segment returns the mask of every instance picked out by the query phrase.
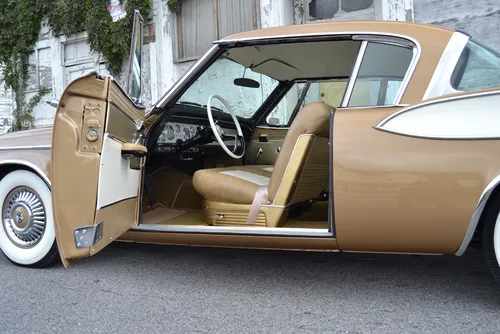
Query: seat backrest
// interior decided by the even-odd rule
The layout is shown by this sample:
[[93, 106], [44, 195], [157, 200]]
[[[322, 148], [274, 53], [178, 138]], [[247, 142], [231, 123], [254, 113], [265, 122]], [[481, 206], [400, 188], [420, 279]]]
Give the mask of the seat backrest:
[[[323, 102], [314, 102], [306, 105], [298, 112], [285, 137], [281, 151], [276, 161], [271, 177], [268, 188], [268, 200], [274, 202], [279, 191], [281, 200], [286, 198], [287, 205], [291, 199], [294, 202], [309, 196], [304, 193], [306, 189], [298, 186], [306, 184], [312, 185], [314, 189], [308, 188], [306, 193], [312, 193], [316, 191], [316, 187], [324, 187], [324, 183], [323, 179], [324, 175], [328, 178], [329, 155], [328, 142], [330, 130], [330, 118], [333, 107]], [[314, 177], [315, 172], [319, 172], [318, 178], [317, 182], [313, 182], [310, 177]], [[304, 177], [307, 177], [306, 183], [299, 180]], [[287, 180], [284, 180], [285, 173]], [[297, 191], [297, 196], [293, 193]], [[320, 186], [318, 182], [322, 182]], [[296, 190], [302, 190], [302, 192]]]

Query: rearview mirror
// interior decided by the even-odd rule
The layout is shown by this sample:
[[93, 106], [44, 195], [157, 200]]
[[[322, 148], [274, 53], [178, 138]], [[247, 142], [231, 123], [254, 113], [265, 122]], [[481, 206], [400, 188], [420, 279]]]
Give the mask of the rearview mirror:
[[260, 83], [258, 81], [248, 78], [244, 78], [237, 78], [233, 81], [236, 86], [240, 86], [250, 88], [258, 88], [260, 87]]
[[143, 34], [143, 19], [138, 10], [134, 10], [134, 14], [133, 25], [130, 51], [126, 87], [126, 92], [136, 103], [140, 103], [142, 83], [142, 56]]

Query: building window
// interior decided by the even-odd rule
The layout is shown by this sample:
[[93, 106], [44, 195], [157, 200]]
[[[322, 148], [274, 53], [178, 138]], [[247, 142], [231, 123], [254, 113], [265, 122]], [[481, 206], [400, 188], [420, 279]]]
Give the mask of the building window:
[[395, 104], [403, 80], [407, 72], [413, 57], [413, 51], [411, 48], [382, 43], [368, 42], [366, 49], [354, 86], [348, 105], [350, 107], [391, 105]]
[[309, 2], [309, 16], [314, 19], [329, 19], [341, 14], [366, 9], [372, 7], [373, 3], [373, 0], [305, 0]]
[[469, 40], [460, 57], [451, 78], [451, 85], [455, 90], [466, 91], [489, 88], [500, 87], [500, 54], [473, 40]]
[[28, 76], [29, 74], [27, 90], [29, 92], [34, 92], [44, 88], [52, 88], [52, 68], [51, 47], [43, 47], [39, 48], [37, 47], [34, 51], [29, 57], [30, 68], [29, 69]]
[[257, 29], [259, 20], [258, 14], [259, 0], [184, 0], [181, 10], [177, 14], [176, 18], [177, 44], [176, 60], [193, 60], [200, 56], [214, 41], [235, 33]]

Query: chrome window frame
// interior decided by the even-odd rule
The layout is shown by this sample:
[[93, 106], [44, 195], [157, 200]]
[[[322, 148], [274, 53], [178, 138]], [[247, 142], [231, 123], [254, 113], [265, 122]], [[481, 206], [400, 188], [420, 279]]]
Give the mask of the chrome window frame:
[[246, 38], [238, 40], [216, 40], [207, 50], [189, 69], [165, 94], [149, 109], [150, 111], [164, 107], [175, 94], [195, 75], [198, 69], [202, 67], [212, 59], [222, 45], [237, 44], [240, 46], [259, 44], [279, 43], [282, 41], [299, 40], [296, 42], [307, 42], [307, 39], [324, 38], [336, 38], [344, 36], [352, 39], [371, 40], [376, 40], [380, 42], [391, 43], [404, 46], [410, 45], [414, 47], [414, 57], [406, 75], [405, 80], [401, 87], [401, 96], [394, 106], [398, 105], [413, 74], [421, 54], [421, 47], [418, 41], [409, 36], [391, 33], [384, 33], [369, 31], [346, 31], [334, 33], [311, 33], [288, 35], [278, 35], [263, 37]]
[[[421, 55], [421, 48], [419, 42], [407, 36], [382, 35], [378, 34], [371, 35], [357, 34], [352, 37], [353, 40], [362, 40], [362, 44], [348, 83], [344, 98], [340, 106], [341, 108], [384, 107], [390, 107], [399, 106], [402, 98], [412, 77]], [[364, 59], [367, 47], [369, 42], [393, 45], [400, 47], [412, 48], [412, 58], [393, 103], [381, 105], [357, 106], [349, 106], [349, 102], [359, 73], [360, 68]]]

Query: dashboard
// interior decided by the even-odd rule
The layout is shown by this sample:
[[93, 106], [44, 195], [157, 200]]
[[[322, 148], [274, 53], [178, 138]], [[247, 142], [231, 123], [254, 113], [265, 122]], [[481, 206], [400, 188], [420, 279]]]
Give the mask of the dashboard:
[[158, 145], [170, 144], [174, 144], [179, 141], [185, 141], [195, 136], [197, 131], [197, 126], [190, 124], [168, 122], [164, 127], [157, 141]]
[[[198, 130], [198, 125], [189, 124], [176, 122], [169, 122], [165, 124], [165, 125], [161, 133], [158, 138], [157, 143], [160, 146], [168, 146], [177, 144], [180, 142], [184, 142], [192, 138], [197, 134]], [[225, 135], [230, 136], [236, 136], [237, 133], [235, 129], [221, 128]], [[225, 141], [226, 144], [234, 144], [234, 139], [229, 141]], [[215, 140], [214, 142], [205, 145], [219, 145]]]

